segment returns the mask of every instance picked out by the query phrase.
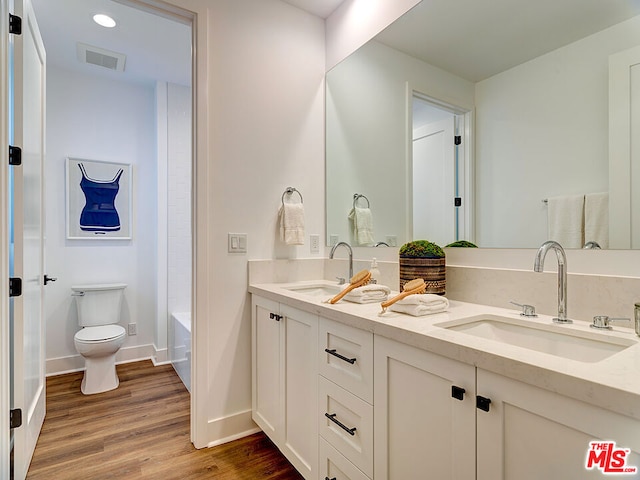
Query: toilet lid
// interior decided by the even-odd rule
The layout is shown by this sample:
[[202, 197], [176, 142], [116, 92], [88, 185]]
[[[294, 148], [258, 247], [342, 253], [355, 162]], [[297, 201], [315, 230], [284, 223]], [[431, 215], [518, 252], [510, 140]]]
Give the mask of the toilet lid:
[[114, 339], [115, 338], [124, 335], [126, 332], [122, 326], [118, 325], [105, 325], [103, 326], [86, 327], [76, 333], [75, 336], [76, 340], [87, 342], [97, 342]]

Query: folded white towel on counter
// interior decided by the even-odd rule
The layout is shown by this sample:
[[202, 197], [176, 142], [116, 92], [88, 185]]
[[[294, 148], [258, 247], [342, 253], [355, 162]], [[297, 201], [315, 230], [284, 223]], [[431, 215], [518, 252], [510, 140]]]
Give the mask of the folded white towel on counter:
[[415, 316], [421, 316], [444, 312], [449, 306], [449, 300], [445, 297], [433, 294], [412, 294], [400, 300], [389, 307], [389, 309], [396, 312], [409, 314]]
[[550, 240], [554, 240], [559, 243], [565, 248], [582, 248], [584, 243], [584, 195], [570, 195], [568, 196], [553, 197], [548, 199], [548, 232]]
[[607, 249], [609, 245], [609, 205], [608, 203], [609, 197], [608, 193], [585, 194], [585, 234], [584, 239], [585, 243], [591, 241], [595, 241], [603, 249]]
[[354, 289], [345, 296], [343, 299], [354, 303], [373, 303], [386, 301], [391, 291], [389, 287], [378, 284], [369, 284]]
[[374, 242], [373, 227], [373, 222], [371, 210], [369, 208], [353, 207], [348, 216], [348, 217], [353, 223], [353, 232], [354, 238], [357, 244], [362, 245], [372, 244]]
[[285, 203], [279, 208], [280, 232], [280, 239], [287, 245], [304, 245], [305, 230], [304, 223], [304, 207], [302, 203], [294, 203], [296, 204]]

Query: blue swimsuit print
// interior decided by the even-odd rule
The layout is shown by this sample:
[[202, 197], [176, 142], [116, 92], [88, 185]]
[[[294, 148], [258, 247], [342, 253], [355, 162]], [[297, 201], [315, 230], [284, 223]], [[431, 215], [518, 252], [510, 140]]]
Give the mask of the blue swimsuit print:
[[119, 181], [124, 169], [119, 169], [113, 179], [109, 181], [102, 181], [89, 178], [84, 166], [81, 162], [79, 165], [82, 175], [80, 186], [85, 196], [86, 202], [82, 210], [80, 217], [80, 230], [94, 232], [97, 234], [103, 234], [106, 232], [120, 231], [120, 219], [117, 211], [115, 207], [115, 199], [119, 190]]

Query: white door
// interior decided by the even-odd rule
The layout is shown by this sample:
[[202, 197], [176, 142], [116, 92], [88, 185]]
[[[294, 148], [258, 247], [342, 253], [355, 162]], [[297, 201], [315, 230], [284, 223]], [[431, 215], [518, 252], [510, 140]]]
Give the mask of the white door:
[[22, 18], [22, 35], [12, 35], [14, 58], [14, 145], [22, 147], [22, 165], [14, 167], [14, 195], [13, 204], [14, 226], [14, 276], [22, 278], [23, 294], [14, 298], [14, 351], [13, 408], [22, 410], [22, 426], [14, 430], [14, 479], [21, 480], [25, 478], [45, 415], [45, 337], [43, 315], [43, 280], [44, 276], [43, 233], [44, 224], [43, 211], [43, 181], [45, 102], [45, 52], [35, 19], [30, 0], [14, 0], [15, 14]]
[[455, 155], [454, 132], [454, 119], [452, 114], [448, 119], [434, 122], [414, 130], [413, 150], [413, 238], [429, 240], [443, 246], [455, 240], [455, 209], [454, 205], [455, 189]]

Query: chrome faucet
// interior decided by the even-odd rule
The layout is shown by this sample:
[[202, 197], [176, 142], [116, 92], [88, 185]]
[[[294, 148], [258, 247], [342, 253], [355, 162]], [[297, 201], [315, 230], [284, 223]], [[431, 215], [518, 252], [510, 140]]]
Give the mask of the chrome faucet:
[[558, 243], [554, 241], [546, 241], [541, 246], [537, 252], [534, 264], [534, 271], [539, 273], [543, 272], [543, 265], [547, 252], [551, 249], [555, 250], [558, 263], [558, 316], [552, 319], [554, 323], [572, 323], [572, 320], [567, 318], [567, 289], [566, 256], [563, 247]]
[[351, 246], [347, 243], [342, 241], [335, 244], [332, 248], [329, 255], [329, 259], [333, 259], [336, 249], [340, 246], [344, 246], [348, 250], [349, 258], [349, 275], [347, 281], [351, 282], [350, 281], [353, 276], [353, 252]]

